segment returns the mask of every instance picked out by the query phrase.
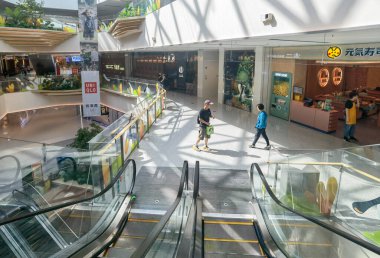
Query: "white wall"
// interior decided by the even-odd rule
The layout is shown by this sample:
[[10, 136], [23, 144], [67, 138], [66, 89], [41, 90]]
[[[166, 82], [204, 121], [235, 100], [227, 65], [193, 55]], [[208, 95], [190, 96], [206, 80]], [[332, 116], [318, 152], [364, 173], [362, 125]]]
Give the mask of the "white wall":
[[198, 50], [198, 75], [197, 96], [202, 98], [209, 99], [213, 100], [214, 102], [218, 102], [218, 86], [219, 80], [218, 82], [219, 62], [219, 51], [214, 51]]
[[219, 63], [219, 51], [204, 51], [203, 54], [203, 68], [204, 72], [203, 81], [203, 97], [209, 99], [210, 99], [214, 102], [218, 102], [218, 87], [219, 79], [218, 81]]
[[[158, 11], [146, 16], [146, 20], [142, 27], [143, 33], [130, 38], [126, 38], [121, 41], [121, 49], [130, 49], [163, 46], [168, 46], [180, 44], [238, 38], [299, 33], [313, 31], [341, 29], [350, 29], [354, 27], [361, 27], [380, 26], [380, 16], [377, 12], [380, 8], [380, 2], [376, 0], [349, 0], [341, 1], [319, 0], [311, 0], [307, 1], [301, 0], [283, 1], [269, 0], [209, 0], [205, 1], [193, 0], [178, 0], [164, 7]], [[261, 20], [261, 16], [267, 13], [273, 13], [276, 21], [276, 26], [264, 26]], [[154, 44], [152, 38], [157, 39]]]
[[5, 97], [6, 96], [2, 95], [0, 97], [0, 119], [2, 119], [6, 114], [7, 113], [5, 103]]
[[[264, 91], [263, 82], [264, 78], [263, 73], [264, 75], [264, 64], [265, 56], [264, 47], [256, 47], [255, 50], [255, 62], [253, 88], [252, 112], [256, 114], [258, 114], [257, 110], [256, 105], [263, 102], [264, 98], [263, 99]], [[266, 108], [264, 109], [269, 110], [269, 107], [265, 104], [267, 103], [263, 103]]]
[[218, 84], [218, 103], [223, 104], [224, 102], [224, 86], [225, 88], [224, 79], [224, 69], [225, 55], [225, 51], [223, 48], [219, 48], [219, 59]]
[[98, 34], [98, 45], [99, 51], [105, 52], [110, 51], [119, 51], [120, 49], [120, 42], [114, 38], [107, 32], [101, 32], [99, 33]]

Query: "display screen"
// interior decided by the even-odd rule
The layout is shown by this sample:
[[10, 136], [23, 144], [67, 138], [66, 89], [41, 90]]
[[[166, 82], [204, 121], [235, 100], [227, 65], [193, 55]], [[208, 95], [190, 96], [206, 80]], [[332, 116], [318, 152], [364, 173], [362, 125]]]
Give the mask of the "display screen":
[[71, 59], [73, 62], [81, 62], [82, 61], [81, 56], [72, 56]]
[[293, 92], [297, 94], [301, 94], [302, 96], [303, 92], [303, 88], [302, 87], [294, 86], [293, 88]]

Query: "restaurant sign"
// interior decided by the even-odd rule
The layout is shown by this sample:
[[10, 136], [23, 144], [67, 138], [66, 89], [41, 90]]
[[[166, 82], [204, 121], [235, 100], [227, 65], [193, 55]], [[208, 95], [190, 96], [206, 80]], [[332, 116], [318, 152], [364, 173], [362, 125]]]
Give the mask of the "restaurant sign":
[[380, 57], [380, 47], [351, 47], [343, 48], [336, 46], [332, 46], [328, 48], [327, 52], [327, 56], [331, 59], [333, 59], [337, 58], [341, 56], [348, 57]]

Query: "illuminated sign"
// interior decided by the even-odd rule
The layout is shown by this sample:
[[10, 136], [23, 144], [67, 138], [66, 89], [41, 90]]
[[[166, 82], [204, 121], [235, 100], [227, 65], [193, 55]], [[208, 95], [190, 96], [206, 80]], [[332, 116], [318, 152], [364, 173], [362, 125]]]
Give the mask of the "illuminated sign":
[[319, 84], [322, 88], [326, 87], [328, 83], [330, 75], [328, 69], [324, 68], [321, 68], [318, 73], [317, 75]]
[[97, 83], [95, 82], [85, 82], [85, 93], [96, 94], [97, 92]]
[[327, 51], [327, 55], [330, 59], [334, 59], [344, 55], [346, 57], [380, 57], [380, 47], [359, 47], [341, 48], [337, 46], [330, 46]]
[[327, 51], [327, 55], [329, 58], [334, 59], [340, 56], [342, 51], [340, 50], [342, 49], [337, 46], [334, 46], [330, 47]]
[[72, 56], [71, 59], [73, 62], [81, 62], [82, 60], [81, 56]]
[[362, 48], [364, 47], [360, 47], [358, 48], [347, 48], [345, 52], [345, 56], [380, 56], [380, 47], [376, 48], [374, 47], [370, 47]]
[[125, 68], [119, 65], [105, 65], [106, 70], [107, 69], [114, 70], [124, 71], [125, 69]]

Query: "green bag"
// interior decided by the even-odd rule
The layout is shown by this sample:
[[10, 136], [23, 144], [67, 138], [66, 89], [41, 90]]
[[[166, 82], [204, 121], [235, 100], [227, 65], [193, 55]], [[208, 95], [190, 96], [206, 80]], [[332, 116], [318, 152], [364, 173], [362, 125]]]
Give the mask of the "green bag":
[[207, 126], [206, 129], [206, 134], [210, 136], [210, 135], [214, 133], [214, 128], [211, 124], [210, 126]]

